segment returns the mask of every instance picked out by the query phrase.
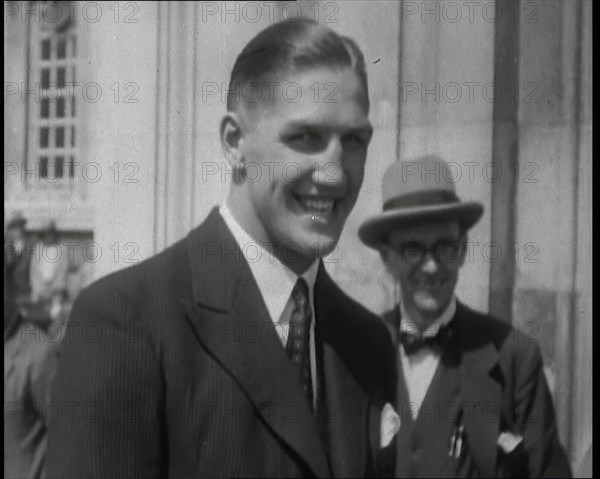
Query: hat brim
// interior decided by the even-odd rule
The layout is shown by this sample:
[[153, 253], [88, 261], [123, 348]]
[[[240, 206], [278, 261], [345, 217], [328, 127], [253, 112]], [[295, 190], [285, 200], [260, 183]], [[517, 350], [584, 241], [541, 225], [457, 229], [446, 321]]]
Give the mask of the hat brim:
[[377, 248], [392, 230], [404, 227], [417, 225], [424, 222], [457, 220], [463, 229], [468, 229], [477, 223], [483, 212], [483, 205], [476, 202], [465, 202], [463, 203], [407, 208], [400, 210], [390, 210], [367, 220], [359, 227], [358, 234], [363, 243], [372, 248]]

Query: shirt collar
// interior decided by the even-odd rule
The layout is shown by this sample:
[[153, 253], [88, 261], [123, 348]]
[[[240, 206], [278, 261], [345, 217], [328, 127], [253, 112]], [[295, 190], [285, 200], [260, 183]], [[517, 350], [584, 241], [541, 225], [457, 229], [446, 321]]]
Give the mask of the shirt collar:
[[[436, 334], [440, 327], [449, 323], [453, 318], [455, 314], [457, 305], [456, 297], [454, 295], [446, 308], [438, 318], [430, 324], [422, 334], [422, 336], [431, 336]], [[415, 323], [411, 318], [404, 306], [404, 302], [401, 302], [400, 307], [401, 321], [400, 330], [408, 332], [410, 334], [418, 334], [418, 328]]]
[[[235, 218], [225, 202], [219, 209], [220, 214], [237, 242], [258, 286], [270, 316], [274, 323], [279, 323], [283, 312], [298, 278], [298, 276], [270, 252], [265, 246], [251, 238]], [[314, 303], [314, 287], [320, 261], [315, 261], [302, 276], [307, 283], [309, 290], [309, 299], [312, 307]]]

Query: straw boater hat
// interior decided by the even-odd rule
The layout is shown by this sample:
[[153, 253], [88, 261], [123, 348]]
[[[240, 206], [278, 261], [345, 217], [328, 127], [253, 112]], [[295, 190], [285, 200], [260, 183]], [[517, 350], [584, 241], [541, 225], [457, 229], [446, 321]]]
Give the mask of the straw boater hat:
[[360, 227], [358, 232], [361, 239], [368, 247], [377, 248], [392, 230], [425, 222], [455, 220], [466, 230], [474, 225], [480, 218], [483, 212], [483, 205], [477, 202], [462, 202], [456, 194], [455, 187], [455, 180], [447, 163], [439, 157], [429, 156], [391, 165], [384, 174], [382, 187], [383, 197], [383, 213], [366, 220]]

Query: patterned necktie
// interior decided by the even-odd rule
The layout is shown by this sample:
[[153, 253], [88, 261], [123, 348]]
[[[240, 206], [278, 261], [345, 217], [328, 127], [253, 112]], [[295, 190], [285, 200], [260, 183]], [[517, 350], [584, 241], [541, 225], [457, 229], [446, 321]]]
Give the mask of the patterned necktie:
[[294, 303], [294, 307], [289, 324], [289, 331], [286, 346], [286, 350], [292, 363], [298, 374], [302, 386], [308, 402], [312, 410], [313, 404], [313, 392], [311, 374], [309, 340], [312, 315], [309, 299], [308, 285], [303, 278], [298, 278], [291, 295]]
[[435, 335], [420, 335], [401, 330], [400, 337], [400, 341], [404, 349], [405, 354], [409, 356], [416, 353], [421, 349], [425, 347], [438, 351], [442, 350], [448, 337], [449, 337], [452, 332], [452, 324], [454, 321], [440, 327]]

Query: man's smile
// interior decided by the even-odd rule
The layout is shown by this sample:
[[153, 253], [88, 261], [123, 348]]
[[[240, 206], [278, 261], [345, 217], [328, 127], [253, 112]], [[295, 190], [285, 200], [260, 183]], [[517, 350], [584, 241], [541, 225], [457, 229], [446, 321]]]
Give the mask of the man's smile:
[[327, 222], [333, 218], [338, 210], [341, 202], [341, 198], [339, 199], [329, 197], [310, 195], [293, 195], [296, 202], [300, 207], [300, 210], [308, 215], [310, 215], [312, 220], [316, 221]]

